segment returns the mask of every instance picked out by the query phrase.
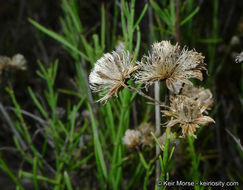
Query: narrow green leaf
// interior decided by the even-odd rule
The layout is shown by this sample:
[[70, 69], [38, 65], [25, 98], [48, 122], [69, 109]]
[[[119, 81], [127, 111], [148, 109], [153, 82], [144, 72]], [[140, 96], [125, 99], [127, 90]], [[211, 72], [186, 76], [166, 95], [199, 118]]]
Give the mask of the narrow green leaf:
[[107, 118], [107, 122], [110, 129], [110, 131], [111, 137], [113, 142], [115, 142], [115, 137], [116, 139], [115, 134], [115, 128], [114, 119], [112, 111], [110, 102], [108, 102], [105, 107], [107, 116], [108, 116]]
[[146, 4], [143, 9], [143, 10], [135, 24], [133, 28], [133, 30], [135, 30], [141, 21], [145, 14], [147, 10], [148, 6], [147, 4]]
[[173, 155], [175, 148], [175, 146], [173, 146], [169, 156], [169, 159], [168, 160], [170, 161]]
[[125, 40], [125, 45], [127, 43], [128, 37], [126, 26], [125, 21], [124, 13], [125, 12], [121, 11], [121, 20], [122, 28], [123, 36]]
[[168, 161], [169, 147], [170, 143], [169, 136], [170, 132], [170, 128], [167, 128], [166, 133], [165, 146], [163, 154], [163, 163], [166, 169], [166, 166]]
[[69, 177], [66, 171], [64, 171], [64, 179], [68, 190], [73, 190]]
[[145, 160], [143, 155], [139, 150], [138, 154], [139, 153], [140, 160], [143, 165], [147, 171], [149, 168], [149, 166]]
[[80, 51], [70, 43], [62, 36], [54, 32], [53, 31], [46, 28], [30, 18], [29, 17], [28, 21], [38, 29], [44, 33], [51, 37], [65, 46], [69, 48], [78, 54], [82, 56], [85, 60], [89, 60], [89, 59], [85, 54]]
[[163, 151], [163, 149], [158, 140], [153, 132], [151, 132], [151, 134], [155, 141], [158, 146], [160, 147], [161, 151]]
[[22, 185], [18, 179], [17, 179], [13, 173], [9, 168], [5, 162], [2, 158], [1, 154], [0, 156], [0, 167], [11, 179], [21, 190], [25, 190], [24, 189]]
[[104, 5], [102, 2], [101, 11], [101, 45], [103, 52], [105, 48], [105, 23], [106, 25], [105, 20], [105, 10]]
[[222, 41], [222, 39], [220, 38], [210, 38], [212, 39], [208, 38], [206, 39], [200, 39], [197, 41], [201, 43], [212, 44], [216, 44]]
[[63, 1], [65, 7], [67, 8], [68, 12], [69, 16], [70, 15], [75, 26], [77, 31], [81, 33], [82, 31], [82, 27], [81, 22], [79, 18], [78, 14], [75, 14], [76, 12], [74, 8], [73, 10], [74, 6], [71, 7], [68, 3], [70, 3], [66, 0]]
[[97, 132], [98, 133], [96, 125], [96, 122], [92, 111], [91, 106], [88, 102], [87, 105], [90, 115], [91, 121], [92, 133], [93, 131], [94, 144], [97, 149], [94, 150], [97, 151], [98, 159], [97, 161], [100, 163], [104, 177], [107, 179], [107, 170], [106, 165], [104, 159], [103, 153], [100, 142], [98, 136]]
[[166, 14], [159, 6], [155, 1], [151, 0], [150, 1], [150, 3], [152, 7], [162, 20], [169, 26], [171, 25], [170, 20], [168, 16]]
[[174, 0], [173, 0], [171, 1], [170, 2], [170, 14], [168, 14], [169, 19], [170, 17], [171, 22], [169, 22], [173, 25], [175, 25], [176, 19], [175, 7]]
[[37, 171], [38, 157], [36, 156], [34, 157], [33, 166], [33, 181], [35, 190], [36, 190], [40, 189], [38, 188], [37, 175]]
[[28, 87], [28, 90], [31, 97], [38, 108], [41, 113], [44, 117], [44, 118], [48, 118], [46, 111], [44, 109], [39, 101], [30, 87]]
[[[47, 178], [46, 177], [37, 175], [36, 178], [38, 180], [47, 182], [53, 184], [58, 184], [57, 181]], [[18, 175], [28, 178], [33, 179], [34, 177], [35, 176], [31, 173], [23, 171], [20, 170], [20, 174]]]
[[201, 7], [197, 7], [195, 10], [184, 19], [181, 21], [179, 25], [181, 26], [185, 24], [193, 18], [191, 17], [193, 17], [199, 12], [200, 8]]
[[74, 170], [75, 169], [84, 163], [91, 159], [94, 155], [95, 154], [91, 153], [90, 154], [81, 160], [76, 163], [76, 164], [71, 167], [71, 170]]

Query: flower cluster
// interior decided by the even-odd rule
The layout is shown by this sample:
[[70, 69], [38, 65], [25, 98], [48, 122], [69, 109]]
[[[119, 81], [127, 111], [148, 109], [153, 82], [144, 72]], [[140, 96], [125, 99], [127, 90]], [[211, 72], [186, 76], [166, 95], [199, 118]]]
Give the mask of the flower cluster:
[[[133, 65], [132, 57], [125, 50], [125, 45], [120, 42], [115, 51], [111, 53], [107, 53], [95, 63], [95, 65], [89, 77], [90, 87], [94, 92], [98, 92], [102, 97], [99, 101], [106, 103], [113, 95], [117, 96], [120, 89], [124, 87], [127, 87], [148, 99], [160, 104], [161, 105], [165, 105], [164, 104], [153, 99], [134, 87], [126, 83], [128, 79], [134, 76], [135, 83], [138, 83], [144, 85], [146, 89], [156, 81], [161, 82], [165, 81], [167, 87], [170, 93], [170, 105], [165, 107], [169, 108], [162, 111], [163, 115], [170, 118], [165, 127], [171, 127], [178, 124], [181, 127], [183, 136], [188, 135], [196, 137], [195, 132], [199, 125], [206, 125], [215, 121], [208, 116], [205, 115], [211, 107], [213, 103], [212, 94], [209, 89], [205, 89], [201, 87], [195, 87], [189, 79], [193, 78], [203, 80], [203, 70], [207, 71], [204, 61], [204, 56], [194, 50], [188, 50], [186, 47], [180, 48], [179, 44], [173, 45], [168, 41], [153, 43], [151, 52], [147, 55], [143, 56], [141, 61], [137, 61], [136, 65]], [[139, 128], [135, 130], [127, 130], [123, 139], [124, 144], [129, 147], [133, 147], [142, 144], [143, 146], [148, 145], [152, 145], [151, 129], [149, 128], [145, 130]]]

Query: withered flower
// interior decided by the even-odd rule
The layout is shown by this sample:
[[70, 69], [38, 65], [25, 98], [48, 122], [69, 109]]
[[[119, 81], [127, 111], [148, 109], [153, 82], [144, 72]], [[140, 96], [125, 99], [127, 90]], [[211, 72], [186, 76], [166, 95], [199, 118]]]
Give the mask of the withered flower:
[[113, 51], [112, 53], [107, 53], [95, 63], [95, 65], [92, 71], [89, 76], [89, 81], [91, 90], [95, 92], [100, 92], [100, 95], [104, 97], [98, 100], [103, 102], [106, 103], [109, 98], [114, 94], [117, 96], [117, 94], [120, 88], [126, 86], [125, 84], [125, 80], [129, 78], [132, 73], [140, 67], [138, 66], [133, 66], [132, 61], [130, 57], [128, 52], [123, 51], [121, 56], [119, 51], [119, 55], [117, 52]]
[[236, 56], [235, 62], [238, 63], [243, 63], [243, 52], [240, 53], [240, 54]]
[[127, 147], [132, 148], [136, 146], [140, 143], [140, 138], [141, 134], [140, 131], [136, 130], [133, 130], [127, 129], [125, 133], [125, 136], [123, 138], [123, 142]]
[[182, 95], [178, 95], [176, 96], [172, 96], [171, 99], [170, 111], [164, 110], [161, 112], [165, 114], [165, 115], [171, 117], [172, 121], [171, 119], [167, 124], [166, 127], [171, 127], [177, 124], [179, 124], [182, 129], [182, 133], [184, 137], [187, 134], [196, 138], [196, 135], [194, 134], [196, 130], [197, 127], [198, 129], [200, 124], [205, 125], [206, 125], [212, 122], [214, 123], [215, 122], [212, 118], [208, 116], [204, 116], [203, 113], [205, 111], [206, 107], [202, 105], [202, 106], [198, 104], [198, 101], [196, 101], [188, 97]]
[[193, 50], [188, 51], [185, 47], [181, 50], [179, 45], [177, 43], [174, 47], [169, 41], [161, 41], [163, 42], [154, 43], [152, 46], [152, 53], [148, 56], [144, 56], [142, 61], [137, 64], [141, 66], [141, 70], [139, 70], [135, 76], [137, 83], [144, 83], [146, 87], [152, 84], [156, 81], [161, 81], [165, 80], [167, 85], [168, 89], [176, 94], [178, 94], [181, 88], [183, 83], [192, 84], [188, 79], [191, 78], [196, 78], [202, 81], [203, 77], [201, 70], [206, 70], [204, 62], [204, 57], [199, 53]]
[[17, 69], [24, 70], [28, 69], [26, 68], [26, 64], [27, 62], [25, 58], [22, 54], [17, 54], [13, 56], [10, 63], [9, 62], [10, 66], [11, 66]]
[[8, 70], [9, 68], [13, 68], [19, 70], [25, 70], [27, 69], [26, 64], [27, 62], [25, 58], [22, 54], [15, 54], [12, 58], [5, 56], [0, 56], [0, 77], [3, 71], [4, 70]]
[[143, 146], [148, 146], [152, 147], [154, 142], [154, 139], [152, 135], [151, 134], [152, 131], [154, 134], [154, 127], [149, 123], [141, 123], [143, 124], [139, 125], [138, 129], [141, 133], [141, 138], [140, 142], [142, 145]]
[[196, 87], [192, 85], [188, 85], [186, 84], [183, 88], [181, 94], [191, 98], [195, 100], [199, 101], [200, 104], [204, 106], [209, 110], [213, 103], [214, 102], [212, 93], [211, 93], [210, 89], [206, 89], [202, 87]]

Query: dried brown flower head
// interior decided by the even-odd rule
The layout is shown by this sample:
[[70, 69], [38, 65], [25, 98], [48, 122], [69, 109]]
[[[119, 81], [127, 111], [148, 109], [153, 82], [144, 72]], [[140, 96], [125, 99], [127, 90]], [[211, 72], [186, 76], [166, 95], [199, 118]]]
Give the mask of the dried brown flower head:
[[20, 54], [17, 54], [13, 56], [10, 63], [11, 66], [17, 69], [24, 70], [26, 70], [26, 64], [27, 62], [24, 56]]
[[109, 98], [114, 94], [117, 96], [117, 94], [120, 88], [126, 86], [125, 84], [125, 80], [129, 78], [132, 73], [140, 67], [138, 66], [133, 66], [132, 61], [130, 58], [129, 53], [124, 51], [122, 52], [122, 56], [116, 52], [114, 50], [111, 54], [107, 53], [95, 63], [95, 65], [92, 71], [89, 76], [89, 78], [90, 88], [95, 92], [100, 92], [100, 95], [103, 96], [99, 101], [106, 103]]
[[26, 60], [24, 56], [20, 54], [18, 54], [14, 55], [12, 58], [5, 56], [0, 56], [0, 77], [1, 75], [3, 70], [7, 70], [8, 68], [12, 68], [20, 70], [25, 70], [27, 69], [26, 64], [27, 61]]
[[206, 89], [202, 87], [196, 87], [192, 85], [188, 85], [186, 84], [183, 88], [181, 94], [191, 98], [195, 100], [199, 101], [200, 104], [204, 106], [209, 110], [213, 103], [214, 102], [212, 93], [211, 93], [210, 89]]
[[238, 63], [242, 63], [243, 61], [243, 52], [242, 52], [236, 57], [235, 62]]
[[125, 136], [123, 138], [123, 142], [127, 147], [132, 148], [136, 146], [140, 143], [140, 138], [141, 134], [140, 131], [136, 130], [133, 130], [127, 129], [125, 133]]
[[140, 142], [142, 145], [143, 146], [148, 146], [152, 147], [154, 143], [154, 139], [151, 134], [152, 131], [154, 134], [154, 127], [149, 123], [142, 123], [138, 128], [138, 129], [141, 133], [141, 138]]
[[137, 83], [144, 83], [146, 87], [152, 84], [156, 81], [166, 80], [166, 84], [169, 90], [177, 94], [178, 94], [181, 88], [183, 83], [192, 84], [188, 79], [191, 78], [196, 78], [202, 80], [203, 78], [201, 70], [206, 70], [204, 62], [204, 57], [199, 53], [193, 50], [188, 51], [185, 47], [181, 50], [179, 45], [177, 43], [174, 47], [169, 41], [164, 41], [157, 43], [152, 44], [152, 53], [148, 56], [144, 56], [143, 60], [146, 62], [140, 62], [137, 64], [141, 65], [141, 70], [139, 70], [135, 76]]
[[169, 99], [171, 99], [170, 111], [164, 110], [161, 112], [170, 117], [173, 119], [168, 122], [166, 127], [171, 127], [177, 124], [179, 124], [182, 129], [182, 133], [184, 137], [187, 134], [196, 138], [196, 135], [194, 134], [196, 130], [197, 127], [198, 129], [200, 124], [205, 125], [206, 125], [212, 122], [214, 123], [214, 121], [211, 117], [207, 116], [204, 116], [203, 113], [204, 112], [206, 108], [202, 104], [202, 106], [196, 101], [188, 97], [181, 95], [176, 95], [178, 96], [173, 96]]

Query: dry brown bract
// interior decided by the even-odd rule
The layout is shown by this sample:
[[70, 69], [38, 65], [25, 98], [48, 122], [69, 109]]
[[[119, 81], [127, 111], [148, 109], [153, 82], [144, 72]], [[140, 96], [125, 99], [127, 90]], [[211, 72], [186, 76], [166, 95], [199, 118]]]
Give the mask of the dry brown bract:
[[148, 56], [144, 56], [143, 61], [138, 63], [141, 67], [141, 70], [137, 72], [135, 78], [137, 79], [137, 83], [144, 83], [146, 87], [152, 84], [156, 81], [166, 80], [166, 84], [169, 90], [177, 94], [178, 94], [181, 88], [183, 83], [192, 84], [188, 79], [191, 78], [196, 78], [202, 80], [203, 78], [201, 70], [206, 70], [204, 62], [204, 57], [199, 53], [193, 50], [188, 51], [185, 47], [181, 50], [179, 45], [177, 43], [174, 47], [169, 41], [164, 41], [157, 43], [152, 44], [152, 53]]
[[167, 116], [171, 117], [173, 119], [168, 122], [166, 127], [171, 127], [177, 124], [179, 124], [182, 129], [182, 133], [185, 138], [186, 133], [187, 134], [196, 138], [196, 135], [194, 134], [196, 130], [197, 127], [198, 129], [200, 124], [205, 125], [206, 125], [212, 122], [214, 123], [214, 120], [208, 116], [204, 116], [203, 113], [207, 107], [203, 106], [199, 106], [198, 101], [196, 101], [188, 97], [180, 95], [177, 96], [172, 96], [171, 99], [171, 106], [169, 111], [163, 110], [162, 113], [163, 113]]
[[214, 101], [213, 100], [213, 96], [210, 90], [202, 87], [197, 87], [190, 85], [185, 85], [182, 90], [181, 94], [191, 98], [195, 100], [199, 101], [200, 104], [204, 106], [208, 109], [211, 107]]
[[117, 94], [120, 88], [126, 86], [125, 84], [125, 80], [129, 78], [132, 73], [140, 67], [138, 66], [133, 66], [133, 65], [128, 52], [122, 52], [122, 57], [120, 51], [119, 54], [113, 50], [112, 54], [108, 53], [107, 53], [95, 63], [95, 65], [92, 71], [89, 76], [89, 78], [90, 88], [95, 92], [100, 92], [100, 95], [104, 97], [98, 100], [103, 102], [106, 103], [109, 98], [114, 94], [117, 96]]

